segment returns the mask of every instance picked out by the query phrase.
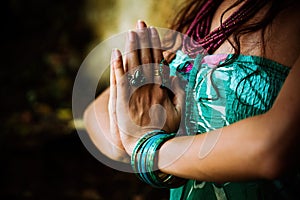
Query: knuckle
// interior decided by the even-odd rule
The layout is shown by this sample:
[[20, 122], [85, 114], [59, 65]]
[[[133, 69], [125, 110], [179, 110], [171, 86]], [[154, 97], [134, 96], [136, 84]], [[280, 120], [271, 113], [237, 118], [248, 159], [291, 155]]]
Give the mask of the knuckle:
[[119, 69], [123, 67], [122, 64], [122, 63], [121, 59], [117, 59], [113, 61], [112, 65], [113, 65], [115, 69]]
[[148, 40], [148, 36], [147, 31], [146, 29], [143, 29], [139, 31], [138, 35], [140, 40], [143, 41], [147, 41]]

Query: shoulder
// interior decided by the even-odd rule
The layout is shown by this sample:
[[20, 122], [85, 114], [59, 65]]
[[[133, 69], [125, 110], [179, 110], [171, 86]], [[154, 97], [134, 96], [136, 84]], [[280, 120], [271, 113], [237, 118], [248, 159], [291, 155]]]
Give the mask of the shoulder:
[[278, 14], [269, 28], [267, 39], [267, 47], [266, 51], [267, 57], [278, 62], [291, 67], [295, 62], [299, 55], [300, 51], [300, 11], [299, 13], [300, 7], [300, 1], [293, 1], [289, 6], [284, 9]]

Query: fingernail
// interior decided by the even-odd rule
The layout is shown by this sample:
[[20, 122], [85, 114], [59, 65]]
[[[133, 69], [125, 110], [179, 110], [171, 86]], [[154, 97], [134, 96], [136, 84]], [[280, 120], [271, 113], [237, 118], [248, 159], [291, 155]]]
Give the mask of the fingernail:
[[145, 22], [141, 20], [138, 20], [137, 24], [137, 28], [140, 29], [142, 29], [146, 27]]

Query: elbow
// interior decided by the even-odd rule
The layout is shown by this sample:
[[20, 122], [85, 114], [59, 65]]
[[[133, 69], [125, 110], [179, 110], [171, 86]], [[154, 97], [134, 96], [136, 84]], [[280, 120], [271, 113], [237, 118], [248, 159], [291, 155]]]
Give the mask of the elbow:
[[270, 142], [266, 142], [261, 149], [262, 149], [259, 153], [260, 162], [258, 166], [260, 166], [260, 174], [262, 178], [270, 180], [273, 180], [280, 177], [290, 170], [291, 169], [293, 158], [292, 160], [291, 156], [286, 149], [287, 148], [283, 145], [278, 143], [276, 145]]
[[266, 179], [273, 180], [288, 174], [295, 171], [299, 166], [299, 151], [295, 150], [294, 148], [288, 149], [283, 148], [279, 150], [275, 150], [273, 147], [273, 152], [265, 159], [262, 161], [261, 170], [262, 177]]
[[260, 169], [260, 177], [264, 178], [262, 179], [273, 180], [280, 177], [281, 176], [287, 171], [287, 165], [286, 165], [284, 160], [279, 158], [280, 157], [272, 155], [262, 161]]
[[259, 137], [258, 146], [259, 151], [255, 151], [258, 162], [260, 177], [271, 180], [278, 178], [292, 171], [298, 161], [297, 161], [299, 150], [299, 128], [297, 127], [297, 123], [292, 123], [291, 121], [284, 123], [278, 123], [274, 124], [274, 118], [270, 117], [266, 119], [271, 119], [273, 120], [268, 120], [265, 124], [263, 134], [260, 135], [263, 137]]

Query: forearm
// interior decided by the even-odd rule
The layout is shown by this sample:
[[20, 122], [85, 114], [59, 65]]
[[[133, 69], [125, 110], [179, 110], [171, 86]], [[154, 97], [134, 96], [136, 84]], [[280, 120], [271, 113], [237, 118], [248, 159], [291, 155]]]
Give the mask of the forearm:
[[195, 136], [178, 137], [166, 142], [161, 148], [159, 152], [159, 168], [164, 172], [176, 175], [182, 177], [208, 181], [221, 181], [246, 180], [260, 178], [265, 178], [272, 179], [286, 171], [295, 164], [299, 164], [299, 154], [300, 128], [299, 123], [300, 107], [299, 103], [300, 95], [300, 56], [293, 67], [271, 109], [264, 114], [248, 118], [235, 123], [221, 129], [216, 130], [206, 134], [202, 134]]
[[269, 140], [278, 132], [273, 132], [271, 127], [275, 125], [270, 123], [267, 115], [261, 115], [246, 119], [231, 125], [211, 132], [207, 134], [202, 134], [194, 136], [177, 137], [165, 143], [159, 152], [159, 167], [163, 172], [186, 178], [207, 181], [223, 182], [226, 181], [239, 181], [260, 178], [264, 178], [271, 179], [275, 177], [281, 172], [278, 156], [282, 153], [277, 150], [280, 149], [279, 138], [275, 140]]

